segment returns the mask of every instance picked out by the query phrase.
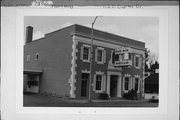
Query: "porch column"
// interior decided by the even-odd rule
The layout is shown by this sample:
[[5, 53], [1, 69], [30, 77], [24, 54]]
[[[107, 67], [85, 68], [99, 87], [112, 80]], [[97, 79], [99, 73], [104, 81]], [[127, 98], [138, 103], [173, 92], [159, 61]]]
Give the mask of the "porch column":
[[117, 90], [117, 97], [121, 97], [121, 76], [118, 77]]
[[107, 78], [107, 94], [110, 95], [110, 75], [108, 73]]

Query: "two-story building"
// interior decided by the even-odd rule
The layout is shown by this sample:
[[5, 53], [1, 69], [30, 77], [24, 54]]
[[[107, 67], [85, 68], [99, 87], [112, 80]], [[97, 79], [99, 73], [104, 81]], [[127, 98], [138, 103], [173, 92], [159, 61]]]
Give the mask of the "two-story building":
[[[90, 93], [92, 98], [98, 98], [100, 93], [106, 92], [110, 97], [122, 97], [124, 93], [125, 93], [132, 89], [136, 89], [140, 96], [144, 96], [144, 85], [145, 43], [109, 33], [98, 30], [94, 30], [93, 39], [93, 44], [92, 51], [93, 49], [92, 60], [92, 72], [90, 71], [90, 60], [91, 38], [91, 28], [90, 28], [75, 24], [71, 26], [46, 34], [45, 33], [45, 37], [32, 41], [33, 28], [29, 26], [26, 30], [26, 43], [24, 46], [24, 92], [32, 92], [36, 93], [49, 94], [57, 96], [68, 96], [71, 98], [88, 98], [89, 94]], [[89, 82], [90, 76], [90, 72], [91, 72], [92, 78], [91, 83]], [[91, 93], [89, 90], [89, 86], [91, 86]]]

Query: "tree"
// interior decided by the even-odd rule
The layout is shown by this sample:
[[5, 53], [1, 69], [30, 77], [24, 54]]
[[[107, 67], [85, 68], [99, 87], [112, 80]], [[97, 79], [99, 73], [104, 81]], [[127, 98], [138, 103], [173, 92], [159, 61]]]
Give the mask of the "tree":
[[151, 74], [154, 74], [157, 68], [158, 69], [159, 69], [159, 65], [158, 61], [155, 61], [154, 63], [150, 65], [150, 68]]
[[150, 50], [148, 49], [146, 49], [145, 54], [145, 72], [151, 72], [149, 73], [154, 74], [157, 68], [158, 70], [159, 68], [159, 64], [157, 60], [155, 60], [155, 59], [151, 54]]

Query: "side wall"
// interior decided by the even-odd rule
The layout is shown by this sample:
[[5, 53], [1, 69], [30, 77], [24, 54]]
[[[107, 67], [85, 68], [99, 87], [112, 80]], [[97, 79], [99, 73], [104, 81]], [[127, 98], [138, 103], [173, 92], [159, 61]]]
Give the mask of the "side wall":
[[[24, 46], [24, 68], [29, 69], [42, 69], [43, 71], [40, 81], [40, 93], [45, 93], [60, 96], [69, 96], [70, 92], [70, 86], [68, 81], [69, 81], [71, 74], [71, 64], [72, 54], [71, 56], [72, 50], [72, 37], [70, 33], [75, 28], [70, 27], [65, 29], [64, 29], [48, 34], [46, 34], [44, 38], [28, 43]], [[35, 57], [38, 52], [39, 56], [39, 60], [35, 60]], [[30, 55], [30, 61], [27, 61], [27, 55]]]

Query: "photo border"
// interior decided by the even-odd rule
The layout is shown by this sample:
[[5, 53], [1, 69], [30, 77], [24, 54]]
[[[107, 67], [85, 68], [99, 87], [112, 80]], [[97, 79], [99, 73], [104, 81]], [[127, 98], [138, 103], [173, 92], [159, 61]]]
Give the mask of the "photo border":
[[[50, 113], [77, 114], [80, 112], [84, 114], [139, 114], [163, 114], [167, 114], [167, 101], [168, 85], [168, 67], [167, 69], [168, 61], [168, 54], [162, 54], [165, 53], [163, 52], [168, 53], [168, 27], [167, 10], [154, 10], [149, 10], [145, 9], [139, 10], [134, 9], [132, 10], [129, 9], [125, 10], [100, 9], [98, 9], [98, 11], [94, 9], [72, 9], [74, 10], [66, 9], [52, 9], [54, 10], [49, 9], [45, 10], [45, 9], [22, 9], [17, 11], [17, 27], [16, 32], [17, 30], [16, 37], [17, 35], [16, 42], [16, 67], [16, 81], [16, 102], [17, 106], [16, 109], [18, 113]], [[62, 107], [56, 108], [58, 107], [23, 107], [23, 85], [22, 87], [23, 81], [23, 59], [24, 27], [24, 16], [125, 16], [125, 17], [129, 16], [154, 17], [159, 17], [159, 60], [160, 66], [159, 73], [159, 107], [151, 108], [144, 108], [146, 107], [141, 108], [137, 107], [137, 108], [130, 107], [126, 108], [125, 107], [113, 108], [104, 108], [106, 107], [100, 108], [93, 107], [91, 108], [86, 108], [74, 107], [68, 108]], [[71, 111], [68, 110], [71, 109]]]

